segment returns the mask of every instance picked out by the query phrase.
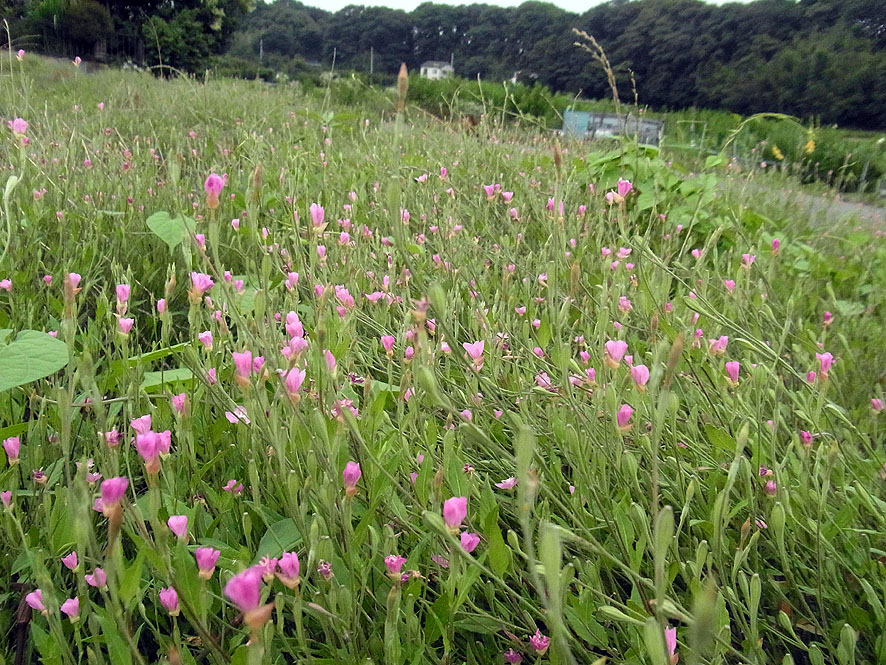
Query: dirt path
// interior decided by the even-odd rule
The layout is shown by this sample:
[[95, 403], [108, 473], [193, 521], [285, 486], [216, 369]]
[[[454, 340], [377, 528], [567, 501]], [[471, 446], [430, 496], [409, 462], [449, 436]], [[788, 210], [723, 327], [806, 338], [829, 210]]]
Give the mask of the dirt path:
[[729, 194], [747, 200], [757, 197], [763, 197], [767, 207], [777, 207], [807, 214], [812, 224], [816, 226], [825, 226], [848, 225], [861, 226], [886, 233], [886, 204], [878, 206], [859, 202], [845, 201], [838, 198], [801, 191], [794, 188], [780, 189], [773, 184], [758, 180], [749, 181], [732, 179], [724, 183]]

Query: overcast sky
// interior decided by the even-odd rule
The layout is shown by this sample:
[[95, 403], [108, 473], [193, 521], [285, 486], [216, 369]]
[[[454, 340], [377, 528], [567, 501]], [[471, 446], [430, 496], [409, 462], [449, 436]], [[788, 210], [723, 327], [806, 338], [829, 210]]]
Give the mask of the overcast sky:
[[[334, 12], [348, 5], [383, 6], [411, 11], [425, 0], [302, 0], [303, 4], [321, 8], [325, 10]], [[579, 14], [596, 5], [606, 0], [552, 0], [554, 4], [568, 11]], [[483, 3], [505, 7], [514, 7], [521, 4], [526, 0], [487, 0]], [[477, 0], [432, 0], [435, 4], [456, 5], [475, 4]], [[728, 1], [746, 2], [751, 0], [705, 0], [712, 4], [724, 4]]]

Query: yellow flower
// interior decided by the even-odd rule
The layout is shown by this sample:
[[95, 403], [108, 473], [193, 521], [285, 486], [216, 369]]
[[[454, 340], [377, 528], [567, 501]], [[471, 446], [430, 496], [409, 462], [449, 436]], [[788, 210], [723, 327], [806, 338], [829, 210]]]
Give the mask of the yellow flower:
[[810, 154], [814, 152], [816, 145], [814, 140], [810, 139], [807, 143], [805, 147], [805, 152], [806, 154]]
[[773, 145], [772, 150], [772, 152], [776, 159], [781, 160], [785, 159], [784, 158], [783, 154], [780, 150], [777, 145]]

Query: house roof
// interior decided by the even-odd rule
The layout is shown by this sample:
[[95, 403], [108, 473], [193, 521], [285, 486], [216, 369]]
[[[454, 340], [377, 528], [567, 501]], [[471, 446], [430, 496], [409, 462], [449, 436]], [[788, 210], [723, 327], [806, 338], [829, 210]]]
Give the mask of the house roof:
[[452, 67], [448, 61], [430, 61], [430, 60], [422, 63], [420, 67], [422, 68], [429, 67], [443, 68], [444, 67]]

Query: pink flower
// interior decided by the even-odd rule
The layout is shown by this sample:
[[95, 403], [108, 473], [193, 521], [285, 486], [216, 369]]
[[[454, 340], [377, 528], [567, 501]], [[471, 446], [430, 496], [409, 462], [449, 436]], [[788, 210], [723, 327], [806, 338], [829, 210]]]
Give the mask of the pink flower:
[[677, 645], [677, 631], [675, 627], [667, 626], [664, 631], [665, 635], [666, 646], [672, 663], [676, 662], [675, 658]]
[[777, 483], [773, 480], [769, 479], [764, 487], [764, 492], [769, 496], [774, 496], [777, 492]]
[[104, 588], [107, 583], [107, 576], [105, 572], [102, 568], [95, 568], [92, 574], [88, 574], [84, 576], [85, 581], [91, 586], [98, 588]]
[[277, 576], [284, 585], [291, 589], [296, 588], [299, 584], [300, 564], [299, 559], [297, 554], [293, 552], [284, 552], [276, 563], [279, 570]]
[[119, 308], [128, 301], [131, 291], [131, 287], [126, 284], [120, 284], [116, 286], [116, 292], [117, 304], [118, 308]]
[[505, 490], [511, 489], [517, 485], [518, 481], [517, 477], [510, 477], [500, 482], [495, 484], [497, 488]]
[[726, 349], [729, 340], [728, 336], [722, 336], [716, 340], [709, 340], [709, 353], [716, 355], [724, 353]]
[[162, 450], [163, 444], [162, 437], [157, 433], [150, 431], [143, 434], [137, 434], [135, 442], [136, 450], [143, 459], [145, 463], [146, 472], [153, 474], [158, 473], [160, 469], [160, 463], [159, 456]]
[[643, 391], [649, 379], [650, 375], [649, 369], [644, 365], [631, 366], [631, 375], [638, 389]]
[[754, 262], [757, 256], [749, 254], [742, 254], [742, 268], [748, 269]]
[[345, 489], [346, 496], [354, 496], [357, 492], [356, 484], [360, 480], [362, 473], [359, 463], [350, 461], [346, 464], [342, 473]]
[[496, 192], [495, 185], [482, 185], [486, 195], [488, 201], [494, 199]]
[[728, 292], [731, 293], [734, 291], [736, 284], [734, 280], [723, 280], [723, 283]]
[[460, 536], [460, 543], [462, 548], [468, 553], [472, 553], [480, 543], [480, 538], [477, 534], [468, 532], [462, 532]]
[[389, 335], [385, 335], [381, 337], [381, 343], [384, 349], [388, 354], [392, 354], [393, 349], [395, 342], [395, 338]]
[[283, 380], [286, 390], [290, 397], [295, 396], [299, 393], [306, 377], [306, 371], [292, 367], [285, 375]]
[[180, 414], [184, 414], [186, 410], [187, 406], [187, 393], [179, 393], [181, 394], [173, 395], [171, 399], [172, 405], [176, 412]]
[[147, 434], [151, 429], [152, 422], [151, 415], [149, 414], [134, 419], [130, 422], [130, 425], [137, 434]]
[[11, 506], [12, 492], [8, 490], [0, 492], [0, 500], [5, 508], [9, 508]]
[[129, 334], [133, 326], [134, 322], [134, 318], [119, 318], [118, 321], [119, 330], [121, 334], [125, 335]]
[[77, 293], [79, 285], [81, 281], [81, 275], [72, 272], [68, 274], [65, 281], [66, 283], [66, 295], [69, 287], [70, 288], [72, 295]]
[[550, 638], [544, 635], [538, 629], [535, 634], [529, 638], [530, 646], [535, 650], [538, 655], [543, 655], [548, 649], [550, 642]]
[[833, 314], [827, 310], [823, 315], [822, 320], [822, 324], [825, 326], [829, 326], [833, 322], [834, 318]]
[[41, 612], [42, 613], [46, 613], [46, 609], [43, 603], [42, 590], [38, 589], [25, 596], [25, 602], [33, 609]]
[[244, 487], [243, 485], [234, 479], [230, 479], [222, 489], [227, 492], [234, 494], [239, 494], [243, 491]]
[[737, 385], [738, 383], [740, 367], [740, 363], [737, 361], [731, 361], [726, 363], [725, 364], [725, 369], [728, 376], [729, 382], [733, 385]]
[[258, 567], [251, 567], [232, 577], [225, 585], [224, 593], [240, 610], [244, 615], [258, 609], [260, 602], [260, 596], [262, 577], [262, 570]]
[[324, 350], [324, 357], [328, 371], [330, 372], [334, 372], [337, 363], [334, 355], [328, 350]]
[[468, 422], [472, 422], [473, 416], [472, 411], [468, 409], [465, 409], [460, 412], [462, 419]]
[[832, 354], [828, 352], [822, 354], [816, 353], [816, 357], [820, 364], [819, 374], [823, 380], [827, 379], [834, 359]]
[[176, 535], [178, 539], [183, 540], [187, 538], [188, 517], [184, 515], [170, 516], [167, 523], [171, 531]]
[[241, 352], [232, 352], [232, 356], [235, 366], [235, 380], [239, 385], [244, 386], [249, 385], [249, 378], [253, 370], [253, 357], [251, 351], [247, 350]]
[[623, 404], [619, 409], [616, 415], [616, 419], [619, 430], [626, 432], [632, 427], [630, 420], [634, 411], [630, 405]]
[[159, 594], [159, 598], [162, 606], [168, 611], [171, 616], [178, 616], [180, 611], [177, 592], [173, 587], [169, 587], [160, 590]]
[[203, 345], [205, 349], [211, 350], [213, 346], [213, 336], [211, 331], [207, 330], [197, 334], [199, 340]]
[[223, 188], [226, 184], [224, 178], [212, 172], [206, 179], [204, 185], [204, 189], [206, 194], [207, 206], [212, 210], [218, 208], [220, 194]]
[[775, 255], [779, 252], [780, 245], [780, 241], [777, 237], [771, 241], [772, 254]]
[[16, 464], [19, 460], [20, 446], [20, 437], [9, 437], [3, 441], [3, 447], [6, 453], [8, 461], [10, 465]]
[[398, 555], [389, 555], [385, 557], [384, 562], [389, 572], [389, 576], [396, 579], [400, 579], [403, 566], [407, 560], [405, 557]]
[[617, 191], [618, 195], [622, 197], [626, 197], [633, 189], [632, 183], [627, 180], [619, 179], [617, 185]]
[[801, 430], [799, 434], [802, 442], [805, 445], [811, 445], [813, 438], [812, 434], [810, 432]]
[[162, 298], [157, 300], [156, 306], [157, 308], [157, 312], [162, 315], [167, 311], [167, 304], [166, 299]]
[[104, 516], [109, 516], [119, 504], [124, 497], [129, 484], [128, 478], [124, 477], [116, 477], [102, 481], [100, 488]]
[[8, 121], [8, 125], [15, 135], [19, 136], [23, 136], [27, 132], [28, 128], [28, 123], [21, 118], [15, 118], [14, 120]]
[[211, 289], [214, 285], [212, 278], [208, 275], [203, 273], [193, 272], [191, 274], [191, 279], [194, 293], [195, 293], [201, 296], [207, 291]]
[[630, 300], [624, 296], [620, 296], [618, 304], [618, 308], [622, 314], [626, 314], [632, 310], [632, 305]]
[[61, 558], [62, 563], [70, 570], [75, 571], [78, 565], [78, 559], [76, 551], [72, 551], [66, 556]]
[[212, 577], [217, 561], [220, 555], [220, 551], [210, 547], [196, 548], [195, 555], [196, 562], [198, 566], [200, 579], [207, 580]]
[[229, 423], [233, 424], [237, 424], [241, 423], [247, 425], [251, 424], [251, 421], [244, 406], [240, 405], [235, 407], [234, 411], [226, 411], [225, 416]]
[[877, 412], [883, 411], [886, 406], [883, 399], [877, 398], [871, 398], [871, 406], [874, 411]]
[[16, 54], [16, 56], [17, 60], [22, 61], [25, 55], [25, 50], [23, 49], [19, 49]]
[[521, 654], [517, 652], [512, 648], [509, 648], [503, 655], [506, 662], [511, 665], [518, 665], [522, 662], [523, 658]]
[[444, 501], [443, 510], [443, 517], [446, 525], [452, 529], [458, 529], [466, 517], [467, 513], [467, 502], [469, 500], [465, 497], [453, 497]]
[[61, 612], [67, 616], [72, 623], [77, 621], [79, 618], [79, 598], [75, 597], [64, 600], [60, 607]]
[[484, 340], [480, 340], [470, 343], [467, 342], [463, 343], [463, 347], [468, 355], [472, 360], [474, 365], [477, 370], [482, 369], [483, 363], [483, 356], [485, 345]]
[[310, 207], [310, 214], [312, 221], [313, 227], [319, 227], [323, 225], [324, 220], [325, 216], [325, 212], [324, 208], [320, 205], [316, 203], [312, 203]]
[[617, 368], [620, 364], [622, 359], [627, 351], [628, 347], [627, 342], [620, 340], [616, 341], [610, 340], [605, 343], [605, 348], [604, 361], [606, 365], [612, 369]]
[[10, 279], [4, 279], [0, 281], [0, 290], [3, 290], [9, 292], [12, 290], [12, 283]]

